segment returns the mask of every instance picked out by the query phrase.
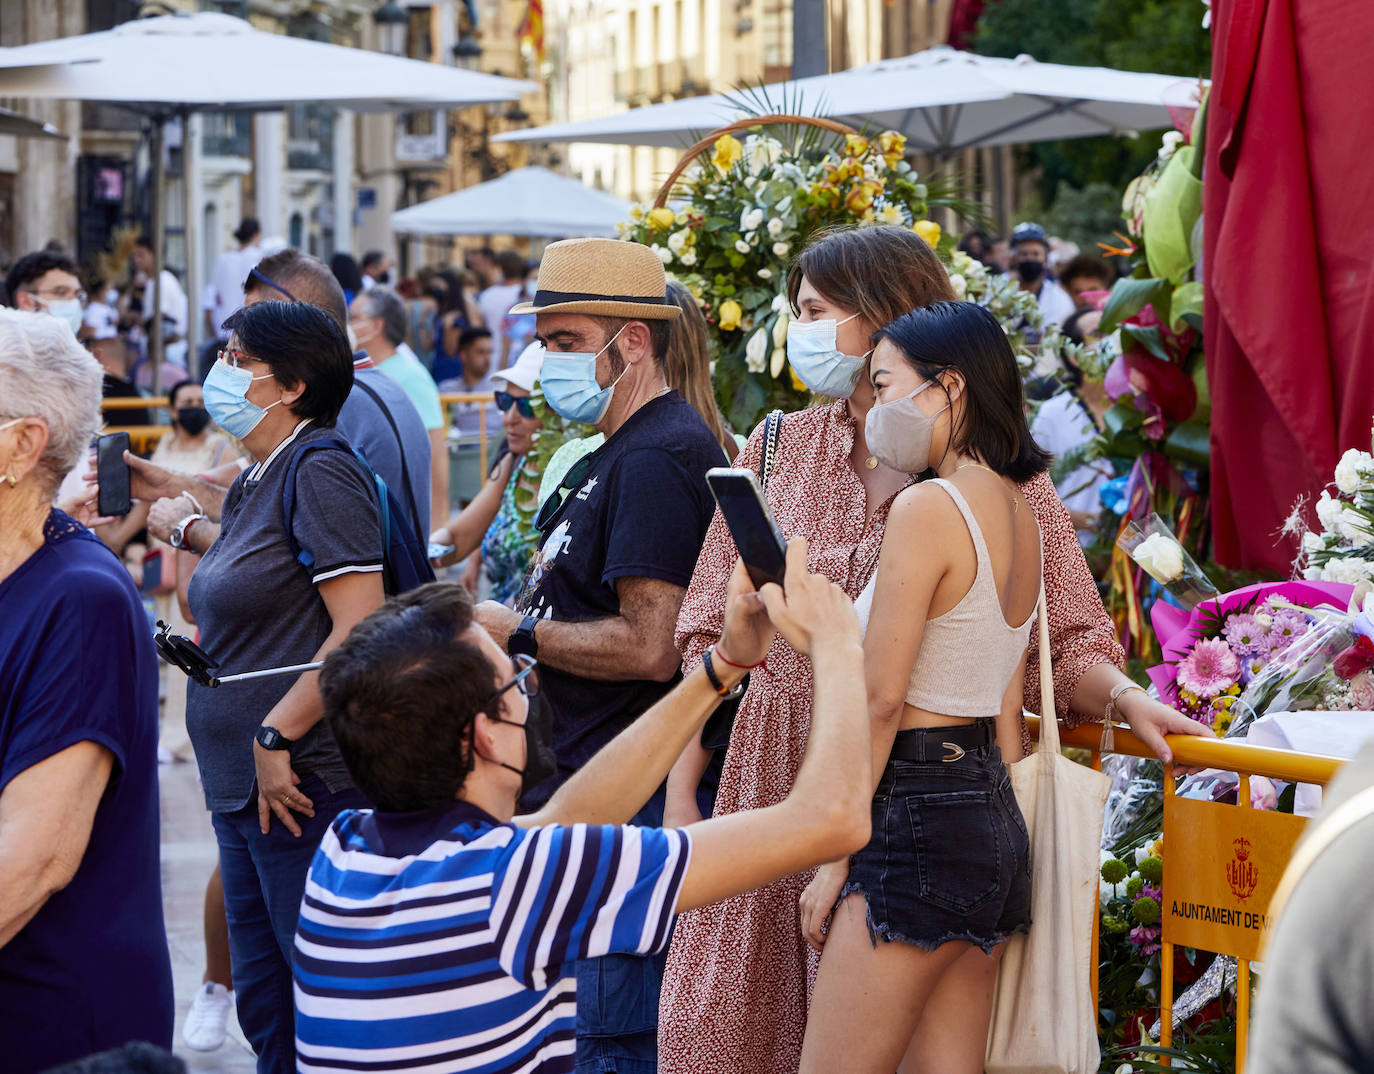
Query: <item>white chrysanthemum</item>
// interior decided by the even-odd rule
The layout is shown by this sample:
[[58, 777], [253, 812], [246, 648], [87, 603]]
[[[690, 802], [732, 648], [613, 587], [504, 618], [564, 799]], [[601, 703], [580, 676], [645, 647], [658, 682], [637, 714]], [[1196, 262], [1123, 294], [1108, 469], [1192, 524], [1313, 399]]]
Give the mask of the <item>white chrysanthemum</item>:
[[1360, 490], [1371, 473], [1374, 473], [1374, 457], [1357, 449], [1350, 449], [1345, 452], [1336, 467], [1334, 475], [1335, 483], [1341, 492], [1350, 495]]
[[1343, 502], [1330, 496], [1329, 492], [1323, 490], [1315, 504], [1315, 511], [1319, 522], [1325, 532], [1329, 534], [1335, 534], [1339, 533], [1340, 516], [1343, 512], [1344, 508]]
[[735, 248], [738, 253], [746, 254], [750, 253], [751, 249], [750, 244], [742, 239], [735, 242]]
[[656, 244], [651, 247], [653, 251], [665, 265], [669, 264], [673, 259], [673, 252], [667, 248]]
[[669, 235], [667, 242], [668, 247], [674, 254], [680, 254], [688, 244], [690, 237], [690, 231], [683, 229]]
[[777, 240], [781, 235], [784, 229], [784, 223], [780, 218], [774, 217], [767, 222], [767, 230], [770, 237]]
[[682, 253], [679, 259], [682, 265], [689, 267], [694, 266], [697, 260], [696, 254], [694, 250], [689, 249]]
[[771, 280], [773, 276], [772, 270], [765, 267], [758, 270], [757, 275], [759, 279], [765, 280]]
[[773, 244], [772, 251], [775, 256], [780, 257], [786, 257], [790, 251], [790, 244], [783, 242], [778, 242]]
[[741, 215], [740, 222], [740, 231], [745, 232], [755, 231], [761, 226], [764, 220], [764, 214], [762, 210], [754, 207], [744, 209]]

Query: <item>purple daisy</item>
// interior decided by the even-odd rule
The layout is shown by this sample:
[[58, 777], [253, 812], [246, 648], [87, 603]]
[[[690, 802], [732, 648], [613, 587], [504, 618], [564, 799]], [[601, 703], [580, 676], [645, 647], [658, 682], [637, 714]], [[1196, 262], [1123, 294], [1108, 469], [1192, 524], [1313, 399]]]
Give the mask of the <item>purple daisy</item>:
[[1177, 680], [1180, 685], [1201, 699], [1211, 699], [1236, 683], [1240, 672], [1240, 662], [1225, 641], [1219, 638], [1200, 640], [1178, 666]]
[[1254, 616], [1247, 613], [1237, 613], [1228, 617], [1223, 633], [1227, 644], [1239, 658], [1259, 653], [1264, 647], [1258, 624]]

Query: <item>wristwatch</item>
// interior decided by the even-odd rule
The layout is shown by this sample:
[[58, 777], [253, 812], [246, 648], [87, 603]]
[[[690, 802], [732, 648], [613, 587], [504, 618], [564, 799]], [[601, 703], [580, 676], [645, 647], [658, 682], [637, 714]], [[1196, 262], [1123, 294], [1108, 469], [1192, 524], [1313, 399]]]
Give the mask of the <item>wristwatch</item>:
[[533, 615], [526, 615], [519, 626], [511, 635], [508, 641], [507, 650], [510, 655], [527, 655], [533, 658], [537, 658], [538, 650], [538, 643], [534, 633], [538, 618]]
[[186, 535], [192, 525], [197, 521], [207, 519], [206, 514], [191, 514], [176, 524], [171, 530], [169, 542], [174, 548], [182, 550], [190, 550], [186, 542]]
[[257, 730], [255, 737], [257, 743], [267, 750], [289, 750], [295, 742], [287, 739], [276, 729], [262, 724]]

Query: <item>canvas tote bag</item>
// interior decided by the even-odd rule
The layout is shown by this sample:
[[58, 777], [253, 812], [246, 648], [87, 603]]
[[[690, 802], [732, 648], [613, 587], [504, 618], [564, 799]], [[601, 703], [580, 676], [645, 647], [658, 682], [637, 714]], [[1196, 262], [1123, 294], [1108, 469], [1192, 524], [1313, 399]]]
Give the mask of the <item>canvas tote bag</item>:
[[995, 990], [986, 1067], [986, 1074], [1097, 1074], [1100, 1056], [1091, 984], [1092, 930], [1097, 927], [1099, 848], [1110, 778], [1061, 755], [1055, 708], [1047, 616], [1043, 592], [1038, 611], [1042, 719], [1038, 749], [1009, 767], [1012, 786], [1029, 832], [1032, 873], [1032, 924], [1028, 934], [1012, 937], [1001, 962]]

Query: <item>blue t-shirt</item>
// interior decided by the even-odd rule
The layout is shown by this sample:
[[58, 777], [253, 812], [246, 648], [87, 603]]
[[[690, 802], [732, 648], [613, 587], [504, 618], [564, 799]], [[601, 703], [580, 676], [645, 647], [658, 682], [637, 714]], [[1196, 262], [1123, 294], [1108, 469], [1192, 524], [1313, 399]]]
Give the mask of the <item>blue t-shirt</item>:
[[[623, 578], [655, 578], [685, 588], [690, 581], [715, 505], [705, 479], [705, 471], [722, 463], [721, 448], [699, 414], [674, 391], [642, 405], [602, 446], [582, 460], [591, 466], [579, 487], [563, 493], [562, 505], [540, 535], [540, 545], [518, 611], [560, 621], [587, 621], [620, 615], [616, 583]], [[530, 791], [521, 808], [536, 808], [550, 797], [557, 786], [673, 687], [671, 683], [648, 681], [602, 682], [546, 666], [541, 666], [541, 685], [553, 708], [558, 777]]]
[[298, 1070], [303, 1074], [368, 1070], [536, 1071], [551, 1074], [574, 1071], [576, 1021], [574, 961], [612, 954], [649, 954], [665, 947], [691, 854], [686, 830], [580, 825], [524, 829], [501, 823], [470, 803], [406, 814], [346, 811], [333, 822], [312, 862], [296, 932], [294, 965]]
[[172, 982], [162, 907], [159, 849], [157, 663], [147, 616], [126, 570], [104, 544], [64, 514], [53, 511], [45, 527], [45, 544], [0, 584], [0, 794], [25, 770], [80, 742], [91, 741], [110, 751], [115, 762], [97, 810], [87, 847], [71, 884], [55, 894], [0, 952], [0, 1068], [18, 1074], [41, 1070], [138, 1039], [170, 1048], [173, 1023]]
[[[419, 526], [417, 535], [422, 542], [430, 531], [431, 486], [429, 433], [418, 411], [403, 387], [394, 379], [372, 364], [358, 365], [367, 358], [364, 354], [360, 360], [355, 355], [354, 386], [339, 413], [335, 427], [368, 461], [375, 472], [382, 477], [401, 503], [413, 502]], [[380, 406], [367, 389], [371, 389], [381, 401]]]

